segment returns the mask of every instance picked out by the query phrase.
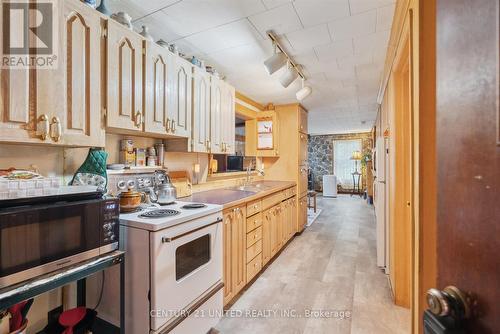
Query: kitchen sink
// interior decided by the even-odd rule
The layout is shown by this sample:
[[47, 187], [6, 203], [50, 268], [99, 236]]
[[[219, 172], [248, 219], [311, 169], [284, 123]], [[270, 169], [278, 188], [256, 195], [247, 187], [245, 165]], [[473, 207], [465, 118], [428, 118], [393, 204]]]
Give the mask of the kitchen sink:
[[253, 186], [254, 185], [250, 185], [246, 186], [239, 186], [230, 188], [231, 190], [235, 190], [244, 191], [255, 193], [259, 192], [263, 190], [261, 187]]

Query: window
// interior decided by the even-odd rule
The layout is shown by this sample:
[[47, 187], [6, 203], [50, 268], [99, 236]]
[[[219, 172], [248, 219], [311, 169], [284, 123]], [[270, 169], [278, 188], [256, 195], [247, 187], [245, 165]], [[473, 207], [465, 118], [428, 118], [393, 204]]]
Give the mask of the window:
[[[350, 159], [354, 151], [362, 151], [362, 143], [360, 139], [358, 140], [338, 140], [334, 141], [333, 157], [334, 165], [334, 173], [337, 178], [337, 182], [345, 189], [352, 189], [353, 185], [353, 179], [352, 174], [355, 170], [355, 161]], [[358, 171], [360, 171], [360, 164], [358, 160]]]

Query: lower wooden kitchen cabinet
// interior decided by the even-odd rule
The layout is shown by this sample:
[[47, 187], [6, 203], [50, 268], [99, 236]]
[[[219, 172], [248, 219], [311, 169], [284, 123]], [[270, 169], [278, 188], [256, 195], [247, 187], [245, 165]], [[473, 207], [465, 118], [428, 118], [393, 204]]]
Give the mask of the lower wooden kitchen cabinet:
[[228, 304], [246, 285], [252, 281], [273, 257], [277, 256], [281, 250], [293, 237], [296, 233], [302, 231], [307, 221], [307, 196], [297, 200], [297, 190], [295, 186], [288, 188], [224, 211], [224, 305]]
[[224, 211], [223, 235], [224, 243], [223, 249], [224, 253], [224, 296], [224, 304], [226, 304], [235, 296], [239, 293], [246, 283], [246, 252], [247, 248], [246, 233], [246, 205], [241, 206]]

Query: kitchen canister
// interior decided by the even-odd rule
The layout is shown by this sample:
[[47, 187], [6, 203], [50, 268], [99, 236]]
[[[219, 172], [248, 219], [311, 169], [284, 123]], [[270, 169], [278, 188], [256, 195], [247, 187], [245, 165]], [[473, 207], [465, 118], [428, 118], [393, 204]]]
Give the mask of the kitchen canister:
[[163, 166], [164, 158], [164, 144], [162, 143], [159, 143], [155, 144], [155, 145], [157, 157], [157, 165], [159, 166]]
[[107, 0], [101, 0], [100, 5], [95, 9], [98, 11], [107, 16], [110, 16], [112, 14], [108, 7], [107, 6]]
[[89, 6], [95, 9], [97, 4], [96, 5], [96, 0], [83, 0], [84, 3]]
[[140, 33], [139, 34], [145, 38], [147, 40], [152, 42], [154, 41], [153, 37], [149, 32], [149, 28], [147, 26], [143, 25], [142, 24], [142, 29]]

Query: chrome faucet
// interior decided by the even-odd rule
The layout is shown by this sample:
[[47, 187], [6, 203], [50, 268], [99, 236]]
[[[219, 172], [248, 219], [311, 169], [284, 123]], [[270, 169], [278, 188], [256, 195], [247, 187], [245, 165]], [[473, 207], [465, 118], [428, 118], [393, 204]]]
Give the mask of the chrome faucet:
[[250, 179], [252, 164], [252, 162], [250, 162], [246, 169], [246, 180], [245, 185], [251, 184], [250, 183]]

